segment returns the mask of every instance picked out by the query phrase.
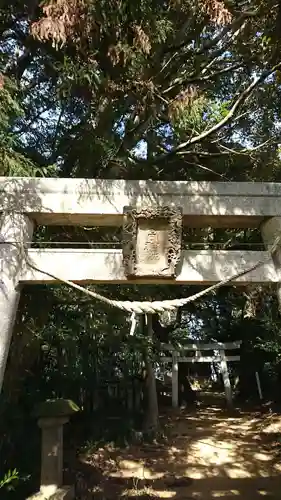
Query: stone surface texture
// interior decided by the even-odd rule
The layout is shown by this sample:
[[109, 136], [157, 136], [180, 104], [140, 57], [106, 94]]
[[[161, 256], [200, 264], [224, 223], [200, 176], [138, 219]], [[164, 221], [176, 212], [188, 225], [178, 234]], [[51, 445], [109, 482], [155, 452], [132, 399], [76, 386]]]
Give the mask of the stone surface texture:
[[38, 423], [42, 430], [41, 465], [41, 473], [40, 490], [47, 498], [63, 485], [63, 425], [69, 421], [68, 417], [59, 417], [55, 418], [41, 418]]
[[50, 400], [47, 400], [38, 404], [35, 409], [34, 416], [44, 418], [49, 418], [54, 417], [56, 418], [62, 416], [69, 416], [75, 412], [79, 411], [79, 407], [71, 400], [63, 399], [54, 399]]
[[123, 247], [123, 263], [126, 277], [150, 277], [175, 278], [181, 259], [182, 225], [182, 213], [180, 208], [175, 208], [165, 207], [154, 209], [144, 208], [140, 210], [129, 207], [124, 207], [123, 237], [122, 241]]
[[157, 181], [92, 179], [24, 178], [10, 178], [0, 177], [0, 212], [6, 210], [29, 213], [38, 224], [89, 225], [122, 225], [123, 217], [123, 206], [129, 206], [153, 208], [164, 206], [174, 207], [181, 206], [183, 211], [184, 224], [193, 227], [259, 227], [260, 223], [267, 217], [280, 216], [281, 183], [223, 182]]
[[[128, 278], [124, 271], [122, 249], [84, 249], [80, 250], [62, 249], [33, 249], [28, 251], [29, 258], [38, 267], [63, 279], [71, 280], [82, 284], [91, 283], [160, 283], [164, 280], [157, 275], [147, 278]], [[176, 278], [166, 278], [167, 282], [181, 284], [209, 284], [226, 278], [263, 260], [266, 262], [249, 273], [237, 279], [236, 284], [279, 282], [272, 259], [268, 259], [268, 255], [265, 251], [235, 250], [182, 250], [182, 261]], [[57, 281], [47, 275], [27, 267], [22, 272], [19, 280], [23, 283], [53, 283]]]
[[[261, 228], [261, 232], [264, 242], [266, 246], [274, 244], [277, 238], [281, 236], [281, 217], [275, 217], [268, 220], [262, 224]], [[281, 242], [278, 248], [272, 258], [276, 273], [278, 281], [277, 288], [277, 295], [279, 306], [280, 311], [281, 309]]]
[[41, 459], [41, 470], [40, 491], [28, 500], [37, 499], [70, 500], [74, 498], [74, 491], [72, 486], [63, 486], [63, 425], [69, 421], [69, 415], [79, 410], [76, 404], [70, 400], [58, 399], [56, 400], [48, 400], [40, 404], [35, 408], [34, 415], [41, 416], [38, 421], [38, 425], [42, 430]]
[[20, 291], [18, 287], [19, 277], [25, 258], [23, 246], [32, 239], [33, 229], [33, 223], [25, 214], [9, 213], [3, 214], [0, 220], [0, 391], [2, 386], [6, 364], [8, 354], [20, 295]]

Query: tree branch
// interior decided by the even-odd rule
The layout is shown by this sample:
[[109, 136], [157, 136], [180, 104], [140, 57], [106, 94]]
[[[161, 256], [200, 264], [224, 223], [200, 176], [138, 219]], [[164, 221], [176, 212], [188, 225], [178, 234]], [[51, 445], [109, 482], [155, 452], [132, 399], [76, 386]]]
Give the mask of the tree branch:
[[[166, 89], [161, 93], [166, 94], [175, 87], [182, 84], [186, 82], [187, 83], [198, 80], [206, 80], [203, 76], [219, 58], [223, 54], [224, 54], [227, 48], [231, 45], [241, 32], [245, 25], [246, 21], [242, 22], [244, 23], [240, 23], [238, 28], [232, 33], [230, 37], [227, 41], [223, 46], [218, 48], [211, 54], [211, 58], [200, 68], [199, 72], [191, 74], [190, 78], [185, 80], [184, 81], [183, 77], [179, 78], [179, 77], [174, 80], [168, 89]], [[211, 75], [215, 77], [215, 74]], [[220, 41], [220, 39], [216, 41]], [[212, 77], [207, 77], [210, 78]]]
[[200, 163], [187, 161], [185, 160], [184, 162], [188, 165], [192, 165], [196, 167], [197, 169], [197, 167], [202, 170], [206, 171], [222, 178], [226, 180], [226, 181], [230, 181], [229, 180], [226, 175], [220, 173], [215, 171], [212, 169], [205, 166], [201, 164]]
[[164, 95], [168, 93], [175, 88], [180, 85], [186, 85], [190, 83], [196, 83], [205, 82], [209, 80], [211, 80], [216, 77], [222, 75], [239, 68], [243, 66], [239, 63], [235, 63], [227, 67], [213, 72], [208, 75], [204, 76], [200, 76], [200, 74], [184, 79], [185, 78], [179, 79], [179, 78], [169, 87], [162, 92]]
[[207, 137], [214, 133], [218, 131], [228, 123], [229, 123], [237, 111], [245, 102], [251, 95], [259, 84], [263, 82], [268, 76], [281, 67], [281, 62], [280, 62], [269, 70], [263, 72], [259, 77], [255, 78], [251, 84], [243, 91], [235, 102], [226, 116], [219, 122], [212, 127], [208, 129], [194, 137], [180, 144], [168, 152], [155, 158], [152, 162], [157, 163], [164, 160], [168, 157], [177, 153], [181, 151], [185, 148], [200, 142]]
[[[201, 47], [196, 50], [195, 55], [200, 55], [207, 51], [216, 45], [220, 41], [231, 31], [234, 29], [239, 29], [239, 28], [247, 18], [254, 17], [258, 14], [258, 10], [253, 11], [248, 11], [240, 13], [239, 17], [238, 17], [230, 24], [226, 26], [213, 38], [204, 42]], [[179, 43], [175, 43], [169, 46], [165, 51], [166, 54], [173, 51], [177, 51], [181, 49], [188, 43], [190, 43], [190, 38], [188, 38]]]

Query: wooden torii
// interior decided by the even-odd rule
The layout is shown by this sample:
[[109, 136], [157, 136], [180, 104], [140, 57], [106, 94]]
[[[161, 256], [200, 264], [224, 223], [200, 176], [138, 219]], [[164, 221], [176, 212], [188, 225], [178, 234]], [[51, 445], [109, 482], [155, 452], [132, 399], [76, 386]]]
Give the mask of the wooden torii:
[[[236, 286], [251, 283], [277, 283], [280, 301], [281, 255], [279, 241], [281, 233], [281, 184], [271, 183], [230, 183], [105, 180], [100, 179], [12, 178], [1, 177], [0, 182], [0, 322], [0, 388], [2, 384], [20, 293], [20, 287], [25, 284], [52, 283], [68, 280], [77, 284], [96, 283], [125, 283], [212, 284], [231, 278], [241, 270], [246, 272], [233, 280]], [[123, 249], [30, 248], [35, 225], [123, 226]], [[186, 251], [181, 249], [180, 232], [182, 226], [197, 227], [260, 228], [265, 246], [265, 251], [216, 250]], [[273, 251], [272, 257], [267, 251], [268, 247]]]

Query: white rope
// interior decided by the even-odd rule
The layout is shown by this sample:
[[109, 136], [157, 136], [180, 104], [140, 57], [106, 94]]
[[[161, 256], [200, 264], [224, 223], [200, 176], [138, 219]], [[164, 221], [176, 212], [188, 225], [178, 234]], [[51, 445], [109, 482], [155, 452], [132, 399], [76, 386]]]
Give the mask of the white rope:
[[274, 242], [267, 252], [267, 257], [261, 260], [252, 266], [233, 275], [195, 294], [185, 298], [159, 301], [121, 301], [107, 298], [96, 292], [87, 289], [71, 281], [59, 277], [41, 269], [34, 265], [26, 257], [26, 261], [29, 266], [35, 270], [48, 276], [55, 280], [67, 285], [111, 306], [130, 313], [145, 314], [161, 313], [165, 311], [171, 311], [176, 309], [196, 300], [213, 291], [252, 271], [265, 264], [269, 259], [270, 261], [273, 253], [274, 253], [281, 242], [281, 234]]

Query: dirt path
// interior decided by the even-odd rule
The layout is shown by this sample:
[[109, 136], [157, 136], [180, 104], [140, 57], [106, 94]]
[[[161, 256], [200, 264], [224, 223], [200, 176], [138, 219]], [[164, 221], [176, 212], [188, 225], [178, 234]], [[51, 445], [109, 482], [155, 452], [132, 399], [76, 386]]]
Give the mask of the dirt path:
[[264, 498], [269, 499], [281, 499], [281, 461], [278, 457], [278, 444], [275, 437], [281, 433], [281, 418], [275, 415], [262, 416], [257, 414], [241, 412], [231, 415], [216, 407], [204, 407], [193, 412], [173, 413], [164, 416], [168, 431], [168, 441], [163, 445], [146, 445], [130, 447], [126, 450], [100, 449], [96, 454], [84, 459], [84, 465], [88, 467], [92, 486], [88, 485], [89, 496], [83, 495], [79, 498], [115, 498], [148, 499], [152, 498], [191, 499], [209, 500], [215, 498], [253, 500]]

